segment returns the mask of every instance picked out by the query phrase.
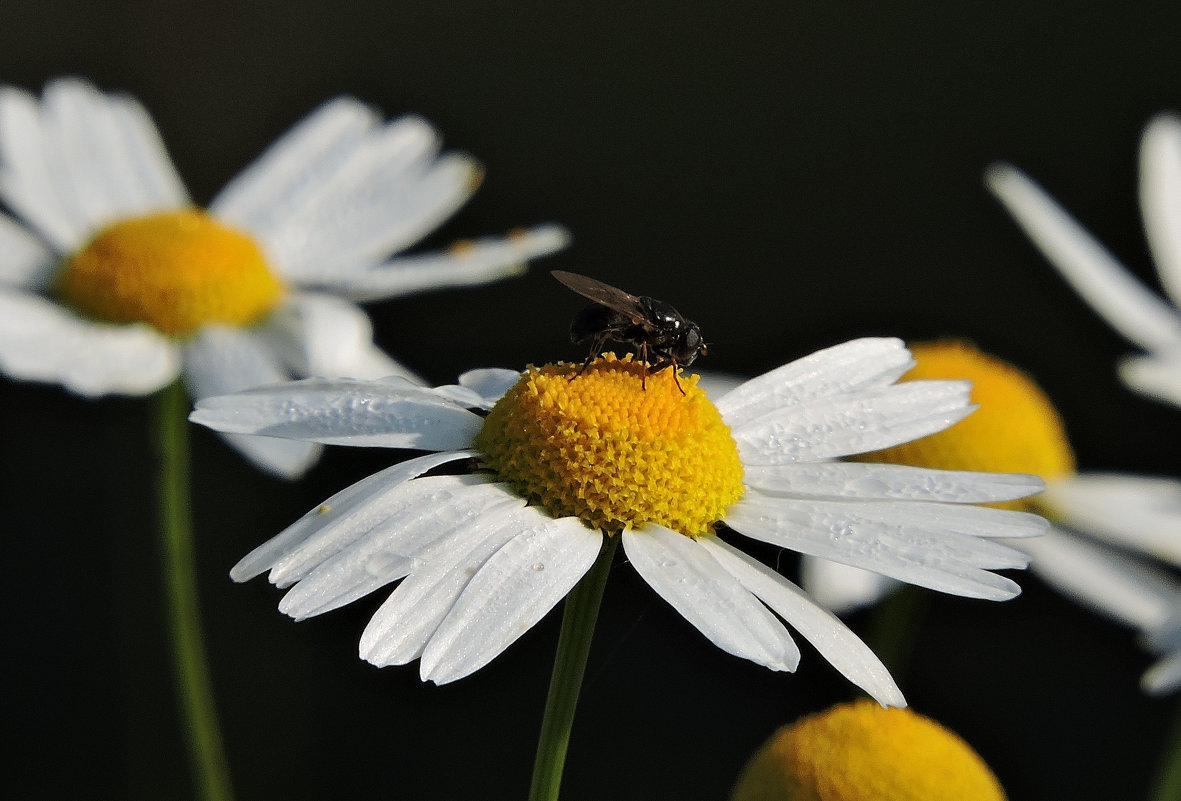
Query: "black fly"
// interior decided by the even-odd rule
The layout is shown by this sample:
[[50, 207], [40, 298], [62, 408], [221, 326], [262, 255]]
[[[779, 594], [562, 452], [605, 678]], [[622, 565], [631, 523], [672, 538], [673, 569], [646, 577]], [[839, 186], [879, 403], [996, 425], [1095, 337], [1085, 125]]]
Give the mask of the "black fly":
[[[645, 369], [641, 386], [645, 388], [646, 376], [672, 366], [674, 370], [674, 380], [683, 395], [676, 373], [677, 366], [689, 366], [699, 354], [707, 354], [707, 348], [697, 324], [685, 319], [670, 304], [645, 296], [635, 296], [587, 276], [565, 271], [551, 271], [554, 277], [573, 291], [594, 302], [574, 316], [570, 329], [571, 339], [575, 344], [591, 341], [590, 352], [577, 374], [581, 375], [609, 340], [627, 343], [637, 347]], [[649, 356], [656, 361], [650, 365]]]

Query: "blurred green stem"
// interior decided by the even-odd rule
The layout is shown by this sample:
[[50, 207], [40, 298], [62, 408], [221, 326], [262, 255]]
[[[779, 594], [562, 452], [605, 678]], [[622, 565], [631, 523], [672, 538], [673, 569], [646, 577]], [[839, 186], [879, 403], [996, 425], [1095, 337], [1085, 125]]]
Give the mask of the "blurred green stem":
[[230, 801], [232, 794], [227, 763], [219, 729], [204, 645], [198, 599], [191, 514], [188, 425], [189, 400], [179, 380], [158, 393], [153, 400], [153, 427], [159, 460], [157, 499], [168, 616], [175, 676], [192, 771], [202, 799], [206, 801]]
[[596, 562], [566, 598], [562, 624], [535, 760], [529, 799], [533, 801], [553, 801], [558, 798], [571, 729], [593, 633], [605, 586], [620, 535], [604, 536], [604, 542]]
[[1174, 801], [1181, 798], [1181, 701], [1175, 709], [1171, 728], [1166, 740], [1155, 782], [1149, 794], [1150, 801]]
[[868, 644], [889, 670], [895, 681], [899, 682], [909, 666], [911, 655], [926, 611], [928, 596], [926, 591], [913, 585], [903, 584], [885, 597], [874, 609], [870, 618], [866, 640]]

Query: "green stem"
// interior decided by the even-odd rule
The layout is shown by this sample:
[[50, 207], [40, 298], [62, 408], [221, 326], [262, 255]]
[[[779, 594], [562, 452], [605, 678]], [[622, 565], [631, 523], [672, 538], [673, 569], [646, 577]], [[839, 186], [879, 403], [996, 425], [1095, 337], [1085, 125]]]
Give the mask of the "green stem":
[[204, 801], [229, 801], [232, 797], [228, 768], [218, 724], [204, 644], [198, 600], [192, 527], [189, 470], [188, 412], [190, 405], [182, 384], [178, 381], [156, 394], [153, 406], [153, 426], [159, 458], [157, 499], [167, 605], [175, 677], [192, 770]]
[[571, 729], [595, 625], [608, 574], [620, 535], [605, 536], [598, 559], [566, 598], [562, 623], [536, 755], [529, 797], [530, 801], [553, 801], [558, 798]]
[[905, 583], [888, 595], [876, 606], [870, 618], [866, 641], [897, 682], [906, 671], [926, 611], [928, 596], [925, 590]]
[[1152, 801], [1173, 801], [1181, 797], [1181, 701], [1175, 710], [1170, 732], [1168, 734], [1157, 775], [1149, 796]]

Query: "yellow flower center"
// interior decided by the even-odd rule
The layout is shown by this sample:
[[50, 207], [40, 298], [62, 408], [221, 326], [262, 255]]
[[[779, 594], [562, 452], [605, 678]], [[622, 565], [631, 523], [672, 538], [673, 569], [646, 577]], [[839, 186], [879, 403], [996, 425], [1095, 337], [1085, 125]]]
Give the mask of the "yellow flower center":
[[885, 709], [870, 700], [839, 705], [780, 729], [753, 755], [741, 774], [731, 795], [731, 801], [876, 801], [1005, 801], [1004, 790], [982, 759], [961, 738], [931, 720], [906, 709]]
[[514, 489], [556, 516], [575, 516], [610, 533], [654, 522], [689, 536], [705, 535], [743, 493], [742, 468], [736, 444], [716, 408], [697, 386], [697, 376], [680, 377], [683, 396], [670, 369], [648, 376], [643, 390], [641, 363], [607, 354], [577, 376], [579, 365], [565, 363], [530, 369], [491, 410], [475, 442], [487, 466]]
[[[863, 461], [900, 463], [931, 468], [1033, 474], [1050, 481], [1074, 473], [1075, 462], [1061, 419], [1047, 397], [1029, 377], [1011, 365], [959, 341], [911, 346], [917, 364], [902, 380], [935, 379], [968, 379], [972, 381], [971, 400], [980, 407], [962, 421], [943, 431], [915, 441], [861, 456]], [[996, 505], [1018, 508], [1025, 506], [1028, 500]]]
[[82, 313], [103, 321], [119, 323], [146, 322], [168, 336], [186, 337], [208, 322], [248, 327], [266, 315], [278, 303], [284, 287], [270, 270], [260, 249], [251, 238], [222, 224], [200, 210], [182, 210], [123, 220], [104, 228], [67, 262], [57, 285], [63, 299]]

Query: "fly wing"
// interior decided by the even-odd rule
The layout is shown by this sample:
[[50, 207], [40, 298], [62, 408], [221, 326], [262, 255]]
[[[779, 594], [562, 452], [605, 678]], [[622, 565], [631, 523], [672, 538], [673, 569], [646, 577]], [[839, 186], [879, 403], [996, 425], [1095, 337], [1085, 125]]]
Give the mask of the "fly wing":
[[550, 273], [556, 279], [575, 292], [594, 302], [607, 307], [617, 312], [631, 317], [634, 325], [647, 324], [647, 315], [638, 297], [587, 276], [567, 271], [554, 270]]

